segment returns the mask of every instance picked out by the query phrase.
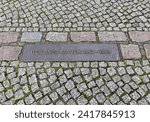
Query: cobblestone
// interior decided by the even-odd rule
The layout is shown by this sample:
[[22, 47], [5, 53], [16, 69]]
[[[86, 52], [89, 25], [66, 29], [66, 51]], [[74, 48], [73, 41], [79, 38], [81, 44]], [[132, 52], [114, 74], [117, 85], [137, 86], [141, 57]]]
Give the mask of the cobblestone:
[[126, 35], [124, 34], [126, 33], [120, 32], [100, 32], [98, 33], [100, 41], [105, 41], [103, 42], [107, 41], [105, 42], [110, 41], [126, 41], [127, 39]]
[[22, 42], [40, 42], [42, 37], [42, 34], [39, 32], [25, 32], [22, 34], [21, 41]]
[[[36, 105], [43, 104], [59, 105], [68, 104], [72, 105], [81, 104], [90, 104], [94, 105], [97, 104], [118, 105], [131, 104], [146, 105], [150, 104], [150, 57], [150, 30], [149, 7], [150, 5], [149, 0], [136, 0], [132, 1], [122, 0], [97, 0], [92, 1], [88, 0], [29, 0], [25, 1], [21, 0], [1, 0], [0, 3], [0, 104], [5, 105], [17, 104]], [[36, 43], [40, 44], [63, 43], [89, 43], [98, 43], [115, 44], [117, 45], [120, 59], [119, 61], [95, 61], [91, 62], [87, 61], [73, 62], [22, 62], [22, 55], [24, 50], [24, 46], [30, 44], [34, 45]]]
[[77, 31], [77, 30], [81, 31], [86, 30], [106, 30], [110, 31], [114, 30], [116, 31], [121, 30], [125, 31], [130, 30], [140, 30], [138, 31], [144, 30], [148, 31], [150, 26], [149, 23], [149, 8], [148, 10], [149, 4], [149, 0], [140, 0], [136, 2], [136, 3], [132, 1], [127, 3], [127, 2], [122, 0], [114, 1], [109, 0], [105, 1], [95, 1], [97, 2], [87, 0], [85, 1], [79, 0], [75, 1], [71, 0], [67, 1], [60, 0], [56, 1], [57, 0], [45, 1], [36, 0], [34, 1], [30, 0], [26, 1], [19, 0], [14, 2], [8, 1], [5, 2], [1, 1], [0, 4], [0, 10], [4, 12], [0, 14], [0, 25], [1, 30], [6, 31], [46, 31], [68, 31], [72, 30]]
[[121, 45], [121, 49], [123, 58], [126, 59], [140, 59], [141, 57], [141, 55], [138, 45], [130, 44], [128, 45]]
[[[141, 104], [139, 105], [145, 104], [149, 104], [149, 95], [150, 85], [149, 75], [150, 77], [149, 64], [149, 60], [145, 60], [141, 61], [137, 60], [133, 61], [134, 60], [126, 60], [121, 62], [125, 65], [119, 66], [119, 62], [105, 62], [105, 68], [104, 65], [95, 66], [90, 67], [90, 63], [88, 67], [84, 65], [77, 67], [75, 64], [72, 68], [66, 67], [58, 67], [52, 66], [53, 64], [46, 68], [50, 70], [45, 70], [45, 66], [42, 64], [37, 67], [36, 62], [31, 62], [23, 68], [22, 62], [20, 62], [16, 65], [12, 66], [8, 66], [10, 62], [6, 61], [1, 61], [0, 64], [1, 69], [0, 78], [0, 104], [94, 104]], [[93, 77], [93, 71], [97, 73], [96, 77]], [[57, 71], [61, 69], [62, 71], [60, 76]], [[77, 73], [76, 68], [83, 73]], [[64, 62], [65, 64], [69, 66], [69, 62]], [[103, 64], [102, 62], [98, 62], [94, 64]], [[126, 75], [126, 71], [131, 73]], [[131, 67], [134, 67], [131, 72]], [[7, 76], [10, 78], [7, 81]], [[42, 76], [41, 80], [38, 78]], [[142, 63], [146, 61], [148, 63]], [[31, 65], [30, 69], [28, 65]], [[15, 70], [19, 68], [21, 70]], [[87, 70], [89, 72], [83, 72]], [[104, 73], [101, 73], [104, 69]], [[16, 78], [17, 75], [20, 78]], [[19, 71], [21, 73], [18, 75]], [[15, 99], [13, 100], [13, 96]]]

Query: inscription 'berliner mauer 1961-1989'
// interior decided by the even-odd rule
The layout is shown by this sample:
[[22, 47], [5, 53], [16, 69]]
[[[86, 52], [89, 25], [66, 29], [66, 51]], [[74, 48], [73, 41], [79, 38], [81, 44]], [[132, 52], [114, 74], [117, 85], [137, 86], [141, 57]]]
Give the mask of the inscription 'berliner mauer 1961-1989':
[[72, 55], [87, 54], [96, 54], [94, 53], [102, 54], [106, 54], [106, 55], [111, 53], [110, 50], [104, 49], [93, 50], [95, 49], [91, 50], [92, 49], [79, 50], [81, 49], [77, 50], [64, 50], [66, 49], [62, 50], [53, 50], [49, 49], [47, 50], [34, 50], [33, 49], [32, 54], [37, 55], [47, 55], [51, 54], [52, 55], [56, 55], [60, 54], [65, 55], [72, 54]]
[[33, 44], [27, 45], [26, 45], [23, 51], [23, 53], [22, 60], [25, 61], [108, 61], [106, 60], [111, 61], [109, 60], [115, 61], [120, 59], [117, 45], [115, 44], [93, 44], [85, 43], [81, 44], [81, 43], [79, 44], [39, 44], [31, 45]]

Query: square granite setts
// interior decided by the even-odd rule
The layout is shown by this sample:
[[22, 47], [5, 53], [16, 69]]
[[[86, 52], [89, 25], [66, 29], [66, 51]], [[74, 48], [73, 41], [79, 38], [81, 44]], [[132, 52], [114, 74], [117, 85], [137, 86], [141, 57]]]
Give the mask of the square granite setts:
[[21, 41], [22, 42], [40, 42], [42, 37], [42, 33], [40, 32], [25, 32], [22, 34]]
[[75, 44], [61, 44], [57, 43], [57, 44], [34, 44], [25, 45], [24, 49], [23, 50], [23, 54], [21, 60], [24, 61], [115, 61], [120, 60], [117, 44], [91, 44], [87, 43]]

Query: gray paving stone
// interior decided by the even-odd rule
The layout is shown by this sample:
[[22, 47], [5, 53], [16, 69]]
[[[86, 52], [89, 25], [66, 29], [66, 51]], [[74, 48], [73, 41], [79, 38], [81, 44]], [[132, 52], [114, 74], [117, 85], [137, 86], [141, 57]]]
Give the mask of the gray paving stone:
[[21, 77], [20, 82], [20, 84], [26, 84], [28, 81], [26, 76], [22, 76], [24, 77]]
[[3, 104], [2, 102], [2, 105], [13, 105], [15, 103], [13, 101], [9, 100], [7, 102], [6, 100]]
[[149, 105], [147, 101], [143, 98], [142, 99], [138, 101], [138, 105]]
[[[150, 44], [145, 44], [144, 47], [146, 54], [147, 58], [150, 59], [150, 47], [149, 49], [150, 45]], [[149, 40], [150, 40], [150, 39], [149, 38]]]
[[3, 81], [3, 86], [6, 88], [10, 87], [10, 82], [8, 80], [4, 80], [6, 81]]
[[74, 90], [70, 90], [72, 91], [70, 92], [73, 98], [77, 98], [80, 94], [76, 88], [72, 89]]
[[17, 42], [17, 37], [18, 39], [19, 33], [17, 32], [0, 32], [0, 44], [3, 43], [10, 43]]
[[68, 91], [72, 90], [75, 86], [73, 81], [71, 80], [67, 81], [67, 83], [65, 85], [65, 86]]
[[19, 68], [18, 71], [18, 76], [22, 76], [26, 74], [26, 68]]
[[21, 88], [22, 87], [18, 84], [15, 84], [13, 87], [13, 91], [15, 91], [15, 92]]
[[129, 83], [131, 80], [131, 76], [127, 74], [122, 76], [122, 80], [126, 83]]
[[128, 74], [131, 75], [135, 73], [132, 67], [130, 66], [129, 65], [126, 69]]
[[118, 75], [116, 75], [112, 77], [113, 81], [116, 83], [120, 81], [121, 81], [121, 77]]
[[66, 74], [67, 78], [69, 78], [73, 77], [73, 73], [72, 70], [68, 69], [70, 70], [65, 70], [64, 73]]
[[138, 42], [145, 42], [150, 40], [150, 32], [136, 31], [132, 31], [130, 32], [129, 33], [129, 34], [132, 40]]
[[40, 104], [42, 105], [46, 105], [51, 103], [51, 101], [48, 96], [46, 96], [41, 99], [43, 100], [40, 100]]
[[87, 88], [87, 87], [85, 83], [80, 83], [82, 84], [78, 84], [77, 87], [80, 92], [82, 92], [88, 89]]
[[123, 75], [126, 74], [126, 71], [124, 67], [119, 67], [117, 70], [119, 74], [119, 75]]
[[27, 69], [27, 73], [28, 75], [35, 74], [36, 70], [35, 67], [28, 67]]
[[91, 88], [96, 86], [96, 85], [95, 81], [92, 81], [87, 84], [88, 88]]
[[25, 32], [22, 34], [21, 41], [22, 42], [40, 42], [42, 37], [42, 33], [38, 32]]
[[129, 84], [133, 89], [137, 89], [138, 87], [137, 83], [136, 85], [135, 82], [130, 82]]
[[115, 94], [113, 94], [110, 98], [111, 103], [114, 104], [115, 104], [120, 101], [119, 97]]
[[67, 103], [67, 105], [76, 105], [76, 102], [72, 99], [70, 99]]
[[66, 42], [67, 41], [67, 37], [68, 33], [64, 32], [49, 32], [48, 34], [47, 32], [46, 39], [47, 40], [53, 42]]
[[38, 74], [40, 75], [38, 76], [40, 80], [45, 79], [48, 77], [46, 73], [40, 73], [42, 74]]
[[50, 76], [48, 80], [50, 83], [50, 84], [54, 83], [57, 79], [56, 75], [51, 75], [53, 76]]
[[106, 69], [104, 68], [99, 68], [100, 75], [105, 75], [106, 73]]
[[55, 68], [49, 68], [46, 70], [48, 75], [51, 76], [49, 75], [54, 75], [55, 73]]
[[49, 94], [51, 91], [52, 90], [48, 87], [46, 87], [42, 89], [44, 95]]
[[133, 91], [129, 85], [127, 84], [123, 86], [123, 90], [127, 93], [129, 94], [132, 90]]
[[89, 68], [81, 68], [81, 72], [84, 76], [85, 75], [90, 73]]
[[25, 94], [26, 94], [30, 92], [28, 85], [27, 84], [23, 86], [22, 89]]
[[51, 89], [53, 89], [53, 90], [59, 87], [60, 87], [60, 83], [58, 82], [56, 82], [51, 85]]
[[140, 96], [136, 91], [130, 94], [130, 95], [132, 98], [133, 99], [136, 101], [140, 98]]
[[85, 105], [89, 102], [88, 101], [82, 94], [82, 96], [78, 97], [77, 101], [78, 105]]
[[93, 76], [92, 78], [91, 74], [86, 74], [88, 75], [84, 75], [83, 81], [84, 80], [88, 82], [91, 82], [93, 80]]
[[89, 102], [90, 105], [98, 105], [98, 103], [96, 99], [94, 98], [92, 98]]
[[149, 93], [146, 97], [146, 99], [150, 104], [150, 95]]
[[112, 41], [126, 41], [127, 39], [127, 38], [124, 32], [98, 32], [99, 40], [102, 41], [107, 41], [105, 42]]
[[64, 72], [62, 68], [61, 68], [55, 73], [59, 76], [63, 75]]
[[100, 89], [105, 95], [106, 96], [110, 95], [110, 89], [109, 91], [108, 87], [106, 87], [105, 85], [100, 88]]
[[107, 71], [110, 76], [113, 76], [117, 73], [115, 68], [111, 67], [107, 68]]
[[107, 63], [105, 62], [99, 62], [99, 67], [107, 67]]
[[73, 81], [79, 84], [79, 83], [83, 82], [83, 80], [81, 76], [75, 76], [77, 77], [73, 77]]
[[2, 46], [1, 48], [0, 46], [0, 51], [1, 55], [0, 56], [0, 60], [17, 60], [19, 56], [19, 55], [21, 52], [21, 50], [22, 48], [18, 46]]
[[56, 105], [64, 105], [64, 102], [61, 100], [60, 100], [56, 102]]
[[137, 74], [138, 75], [143, 75], [143, 73], [144, 73], [140, 67], [137, 67], [136, 66], [135, 71]]
[[40, 91], [36, 93], [35, 92], [34, 96], [36, 100], [37, 100], [43, 97], [42, 93]]
[[141, 57], [141, 55], [138, 45], [130, 44], [126, 45], [121, 45], [121, 49], [122, 55], [124, 59], [140, 59]]
[[107, 87], [112, 91], [110, 92], [113, 92], [118, 89], [118, 86], [112, 81], [111, 81], [107, 83]]
[[35, 101], [32, 95], [30, 95], [26, 97], [25, 100], [26, 105], [30, 105], [31, 104]]
[[6, 101], [6, 97], [3, 91], [1, 94], [0, 92], [0, 103], [4, 103], [2, 102]]
[[145, 71], [143, 72], [150, 73], [150, 66], [144, 66], [142, 69]]
[[0, 91], [1, 93], [4, 89], [4, 88], [0, 82]]
[[54, 92], [49, 95], [53, 102], [54, 101], [55, 101], [59, 98], [57, 92]]
[[98, 69], [92, 69], [91, 72], [91, 74], [93, 78], [97, 78], [99, 76], [99, 72]]
[[105, 96], [101, 93], [101, 94], [96, 95], [96, 98], [100, 104], [104, 103], [105, 99], [106, 100]]
[[118, 88], [116, 91], [116, 93], [118, 96], [122, 96], [124, 93], [123, 89], [122, 88]]
[[61, 96], [67, 92], [64, 86], [61, 87], [56, 90], [59, 95]]
[[96, 41], [96, 37], [94, 32], [71, 32], [71, 40], [74, 42], [80, 42], [85, 41], [89, 42]]
[[61, 84], [65, 83], [66, 81], [67, 83], [67, 79], [65, 75], [63, 75], [58, 78]]
[[140, 76], [136, 75], [132, 77], [132, 80], [136, 82], [136, 84], [140, 84], [142, 81], [139, 77]]
[[92, 91], [89, 89], [83, 92], [83, 93], [86, 97], [90, 97], [93, 96]]
[[34, 73], [33, 76], [32, 74], [30, 78], [29, 76], [29, 81], [30, 85], [36, 83], [37, 83], [37, 77]]
[[5, 94], [8, 99], [9, 99], [14, 96], [14, 94], [12, 90], [13, 89], [8, 89], [10, 90], [7, 90]]
[[104, 104], [105, 105], [112, 105], [112, 103], [108, 100], [106, 100]]
[[130, 105], [137, 105], [137, 102], [134, 100], [133, 99], [130, 103]]
[[22, 90], [18, 90], [15, 94], [15, 98], [16, 100], [20, 99], [24, 97], [23, 91]]
[[67, 102], [70, 98], [72, 98], [70, 94], [71, 93], [67, 93], [62, 96], [63, 101]]
[[48, 80], [44, 79], [45, 80], [40, 80], [40, 84], [43, 89], [45, 87], [48, 86], [49, 82], [48, 84]]
[[131, 99], [129, 95], [127, 94], [122, 97], [122, 98], [124, 102], [124, 103], [128, 104], [129, 103]]

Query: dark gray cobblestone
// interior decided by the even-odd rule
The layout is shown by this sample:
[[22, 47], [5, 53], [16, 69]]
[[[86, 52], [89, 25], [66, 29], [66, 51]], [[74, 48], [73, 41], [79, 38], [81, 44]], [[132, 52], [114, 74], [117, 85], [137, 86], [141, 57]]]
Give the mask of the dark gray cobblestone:
[[150, 31], [150, 15], [149, 11], [150, 5], [149, 0], [92, 0], [46, 0], [48, 1], [40, 0], [0, 0], [0, 31], [95, 31], [99, 30], [118, 31], [118, 30], [125, 31], [133, 30], [146, 31]]
[[[70, 62], [33, 62], [27, 63], [16, 61], [0, 61], [0, 104], [27, 104], [25, 105], [36, 104], [40, 105], [49, 104], [55, 104], [59, 105], [66, 104], [93, 104], [91, 105], [100, 104], [111, 104], [115, 105], [122, 104], [134, 104], [145, 105], [150, 104], [150, 60], [134, 60], [123, 60], [125, 61], [113, 62], [71, 62], [71, 67], [70, 67]], [[126, 70], [128, 72], [133, 72], [130, 74], [126, 74]]]

